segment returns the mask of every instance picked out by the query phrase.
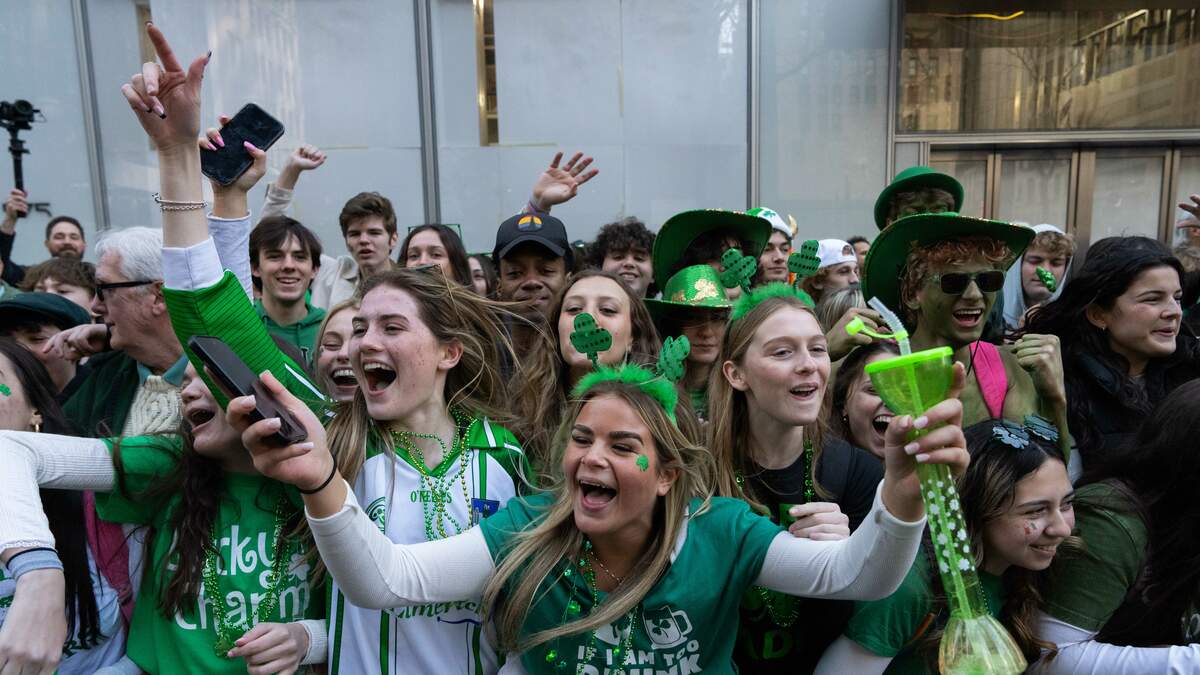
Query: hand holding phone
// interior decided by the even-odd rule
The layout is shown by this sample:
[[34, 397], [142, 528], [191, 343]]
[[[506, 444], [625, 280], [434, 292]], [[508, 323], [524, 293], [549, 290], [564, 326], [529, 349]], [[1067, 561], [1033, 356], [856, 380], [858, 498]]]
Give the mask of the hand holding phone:
[[243, 144], [247, 141], [264, 152], [284, 134], [284, 126], [254, 103], [248, 103], [219, 130], [224, 145], [212, 150], [201, 148], [201, 164], [204, 175], [222, 186], [229, 186], [251, 167], [253, 159]]
[[277, 447], [284, 447], [304, 441], [308, 435], [303, 427], [262, 383], [259, 378], [237, 355], [228, 345], [218, 338], [209, 336], [192, 336], [188, 341], [188, 346], [204, 364], [213, 380], [225, 395], [231, 399], [251, 395], [255, 397], [256, 409], [250, 416], [253, 422], [279, 417], [281, 424], [280, 429], [268, 439]]

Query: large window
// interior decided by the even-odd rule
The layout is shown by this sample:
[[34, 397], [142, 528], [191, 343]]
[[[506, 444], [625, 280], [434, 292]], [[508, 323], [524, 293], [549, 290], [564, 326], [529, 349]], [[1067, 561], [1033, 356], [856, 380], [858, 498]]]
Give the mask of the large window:
[[1193, 104], [1200, 87], [1200, 69], [1193, 66], [1200, 57], [1200, 10], [1190, 7], [1149, 9], [1132, 2], [1083, 3], [1061, 0], [1027, 4], [1030, 9], [991, 13], [967, 8], [971, 4], [946, 0], [911, 0], [905, 3], [899, 75], [898, 129], [901, 133], [1050, 130], [1182, 128], [1200, 126], [1200, 107]]

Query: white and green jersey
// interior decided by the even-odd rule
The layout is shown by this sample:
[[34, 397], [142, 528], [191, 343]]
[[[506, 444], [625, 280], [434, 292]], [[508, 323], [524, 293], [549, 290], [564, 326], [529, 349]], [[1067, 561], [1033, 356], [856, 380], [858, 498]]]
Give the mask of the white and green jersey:
[[[390, 455], [375, 438], [368, 445], [366, 459], [354, 487], [357, 499], [373, 522], [395, 543], [409, 544], [427, 541], [427, 517], [435, 539], [453, 535], [493, 513], [517, 493], [518, 473], [524, 465], [522, 451], [513, 434], [481, 417], [470, 422], [464, 450], [453, 451], [423, 477], [414, 459], [401, 449]], [[482, 626], [479, 598], [381, 610], [359, 608], [347, 602], [336, 583], [332, 583], [329, 629], [329, 675], [391, 674], [396, 673], [494, 674], [501, 663]], [[439, 505], [445, 508], [440, 524], [436, 516]]]

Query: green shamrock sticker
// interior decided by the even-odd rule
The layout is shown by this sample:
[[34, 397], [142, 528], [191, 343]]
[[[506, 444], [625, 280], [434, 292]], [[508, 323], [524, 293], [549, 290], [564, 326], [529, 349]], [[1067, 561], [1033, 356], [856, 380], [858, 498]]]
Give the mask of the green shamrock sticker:
[[0, 392], [3, 396], [7, 397], [11, 396], [11, 389], [5, 384], [0, 384]]
[[580, 353], [587, 355], [594, 367], [599, 368], [598, 353], [609, 349], [612, 344], [612, 336], [610, 332], [596, 324], [594, 317], [588, 313], [581, 313], [575, 317], [573, 324], [574, 330], [569, 337], [571, 345]]
[[690, 342], [686, 336], [680, 336], [675, 338], [668, 337], [664, 342], [658, 359], [657, 370], [665, 378], [673, 382], [678, 382], [684, 376], [686, 358], [690, 353]]
[[788, 258], [788, 270], [796, 275], [796, 284], [806, 277], [811, 276], [817, 272], [820, 265], [820, 259], [818, 255], [819, 245], [817, 240], [810, 239], [805, 241], [798, 250], [794, 251]]
[[724, 270], [720, 276], [721, 283], [727, 288], [741, 287], [744, 291], [749, 292], [752, 281], [757, 269], [757, 260], [752, 257], [743, 255], [740, 251], [734, 248], [730, 248], [725, 251], [721, 259]]
[[648, 457], [640, 454], [637, 458], [636, 463], [640, 470], [644, 472], [648, 470], [649, 466]]
[[1052, 273], [1040, 266], [1036, 268], [1036, 273], [1039, 279], [1051, 293], [1055, 292], [1057, 283]]

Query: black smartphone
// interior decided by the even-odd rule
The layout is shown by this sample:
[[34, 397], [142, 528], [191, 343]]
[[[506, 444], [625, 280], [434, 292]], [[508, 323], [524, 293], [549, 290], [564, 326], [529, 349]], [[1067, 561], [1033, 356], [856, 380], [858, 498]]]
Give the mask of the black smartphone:
[[306, 440], [307, 434], [302, 424], [292, 416], [263, 384], [259, 378], [236, 354], [228, 345], [218, 338], [210, 336], [192, 336], [188, 342], [188, 346], [204, 364], [218, 386], [227, 397], [234, 398], [249, 395], [255, 395], [256, 409], [250, 415], [254, 422], [277, 417], [281, 420], [281, 428], [267, 440], [276, 447], [284, 447]]
[[253, 159], [242, 143], [248, 141], [259, 149], [268, 150], [285, 132], [282, 124], [254, 103], [247, 103], [220, 131], [224, 146], [212, 151], [201, 149], [202, 171], [204, 175], [221, 185], [230, 185], [252, 165]]

